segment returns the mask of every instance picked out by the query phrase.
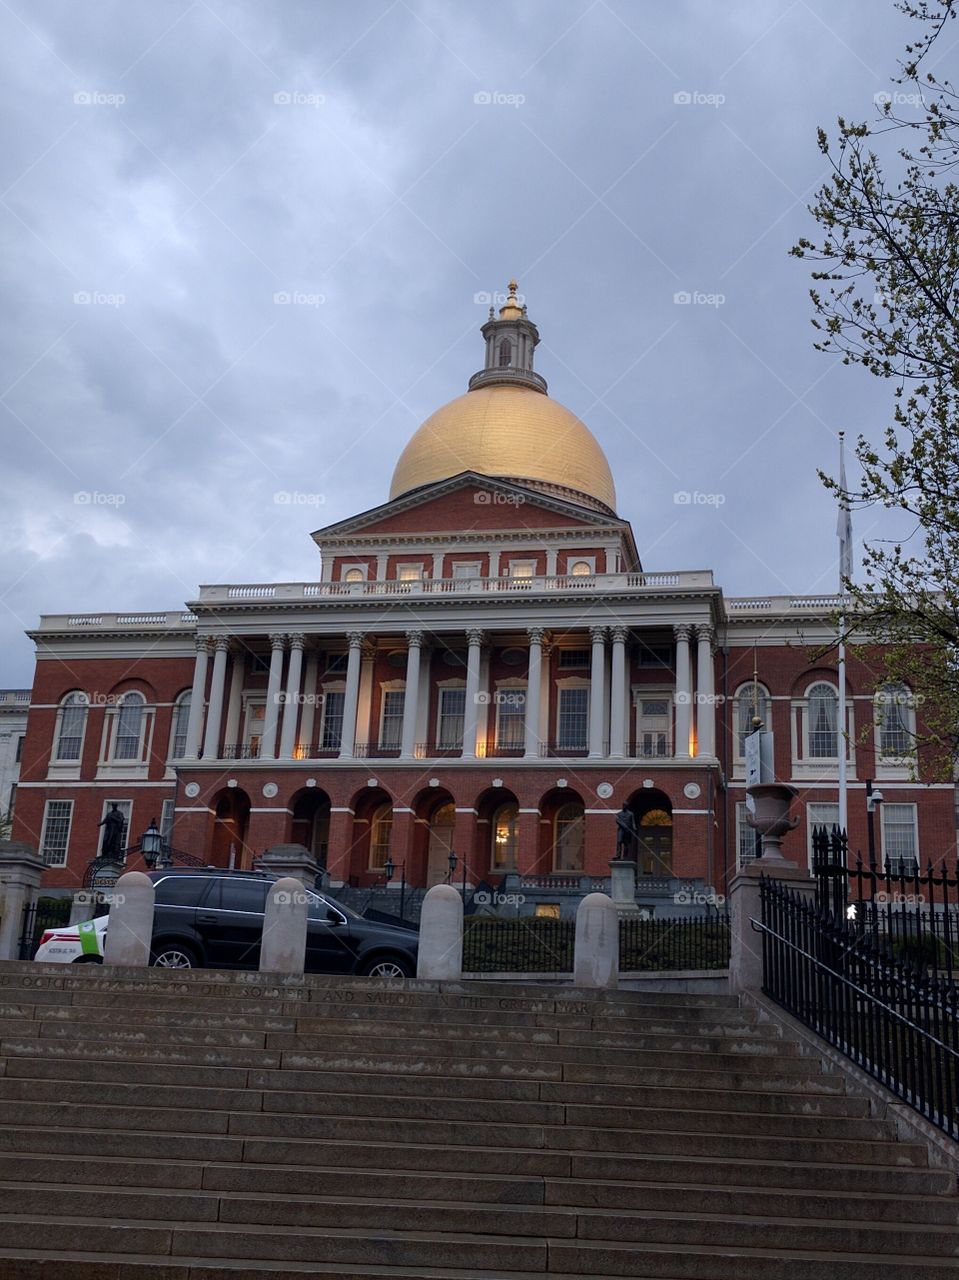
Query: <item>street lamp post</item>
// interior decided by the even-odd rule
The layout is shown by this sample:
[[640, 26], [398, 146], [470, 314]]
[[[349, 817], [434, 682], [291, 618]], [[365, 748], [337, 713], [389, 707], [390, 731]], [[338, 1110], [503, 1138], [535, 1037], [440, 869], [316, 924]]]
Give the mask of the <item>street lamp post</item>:
[[452, 884], [453, 876], [455, 872], [458, 860], [454, 851], [450, 849], [448, 859], [449, 873], [448, 871], [447, 883]]
[[878, 789], [874, 789], [872, 780], [867, 780], [865, 788], [866, 799], [868, 851], [870, 870], [876, 872], [875, 822], [874, 816], [879, 806], [883, 801], [883, 795]]
[[153, 869], [160, 865], [163, 851], [163, 841], [155, 817], [141, 837], [140, 844], [140, 851], [147, 866]]

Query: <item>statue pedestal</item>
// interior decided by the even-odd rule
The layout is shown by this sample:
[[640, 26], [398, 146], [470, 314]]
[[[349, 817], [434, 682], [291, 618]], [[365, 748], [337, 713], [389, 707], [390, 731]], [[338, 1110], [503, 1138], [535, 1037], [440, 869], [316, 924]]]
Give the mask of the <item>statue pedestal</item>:
[[611, 877], [611, 897], [619, 915], [640, 915], [640, 909], [636, 902], [636, 879], [637, 865], [635, 861], [614, 859], [609, 862]]

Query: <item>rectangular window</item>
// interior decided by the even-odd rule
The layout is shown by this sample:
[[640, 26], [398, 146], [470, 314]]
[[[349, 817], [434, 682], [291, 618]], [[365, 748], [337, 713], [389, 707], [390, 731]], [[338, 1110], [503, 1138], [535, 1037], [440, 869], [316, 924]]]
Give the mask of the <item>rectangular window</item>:
[[641, 643], [638, 647], [639, 666], [644, 667], [672, 667], [673, 653], [672, 646], [668, 644], [655, 644], [649, 645]]
[[509, 562], [509, 577], [517, 579], [531, 579], [534, 575], [536, 566], [534, 560], [515, 560]]
[[559, 669], [585, 668], [590, 666], [591, 656], [589, 649], [564, 649], [559, 651]]
[[657, 695], [650, 697], [641, 697], [638, 702], [637, 754], [641, 757], [648, 758], [668, 757], [670, 753], [670, 735], [671, 709], [669, 696]]
[[21, 736], [17, 740], [15, 752], [15, 762], [19, 764], [22, 760], [23, 749], [25, 741], [25, 737]]
[[161, 837], [165, 845], [170, 845], [172, 842], [172, 838], [175, 809], [175, 799], [169, 798], [162, 801], [159, 829], [160, 829]]
[[424, 573], [422, 564], [400, 564], [397, 576], [400, 581], [418, 581], [422, 580]]
[[61, 866], [66, 864], [73, 808], [73, 800], [46, 800], [40, 846], [41, 857], [47, 866]]
[[812, 868], [813, 860], [813, 853], [812, 838], [814, 829], [823, 826], [829, 831], [839, 823], [839, 803], [829, 803], [811, 802], [806, 804], [808, 865]]
[[886, 694], [879, 707], [880, 725], [880, 755], [884, 758], [902, 758], [911, 755], [913, 740], [909, 732], [907, 695], [895, 690]]
[[437, 746], [442, 748], [461, 749], [463, 745], [466, 688], [445, 688], [440, 690], [440, 703]]
[[348, 653], [332, 653], [327, 655], [326, 674], [340, 674], [346, 672], [348, 663]]
[[321, 750], [339, 750], [341, 746], [344, 714], [345, 692], [341, 691], [329, 691], [324, 693], [323, 706], [323, 719], [321, 739]]
[[737, 868], [741, 870], [761, 855], [761, 836], [747, 823], [748, 808], [745, 802], [738, 802], [736, 808], [737, 858]]
[[381, 748], [390, 749], [400, 748], [402, 744], [403, 712], [405, 694], [403, 690], [386, 690], [383, 695], [380, 740], [379, 744]]
[[452, 576], [454, 580], [463, 580], [477, 578], [480, 576], [480, 562], [459, 562], [452, 565]]
[[917, 806], [913, 804], [886, 803], [881, 806], [882, 839], [883, 853], [887, 870], [894, 875], [914, 875], [918, 868]]
[[269, 672], [270, 662], [270, 656], [262, 654], [252, 654], [250, 661], [250, 675], [266, 674]]
[[[132, 800], [111, 799], [104, 801], [101, 818], [105, 817], [115, 803], [124, 820], [121, 837], [121, 848], [127, 848], [129, 828], [132, 810]], [[103, 856], [103, 841], [106, 834], [106, 827], [99, 827], [98, 856]]]
[[496, 744], [498, 749], [522, 749], [525, 744], [525, 727], [526, 689], [499, 689], [495, 695], [496, 709]]
[[559, 690], [558, 747], [565, 749], [584, 749], [588, 744], [589, 688], [584, 687]]

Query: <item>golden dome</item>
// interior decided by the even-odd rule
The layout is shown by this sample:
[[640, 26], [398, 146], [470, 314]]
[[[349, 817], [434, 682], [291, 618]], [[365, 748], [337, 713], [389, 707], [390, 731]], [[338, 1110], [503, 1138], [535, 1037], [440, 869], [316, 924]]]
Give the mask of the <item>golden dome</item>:
[[425, 485], [471, 470], [487, 476], [526, 481], [561, 491], [559, 495], [573, 501], [581, 494], [615, 512], [615, 490], [610, 468], [599, 444], [584, 423], [569, 410], [538, 391], [521, 386], [495, 385], [478, 387], [441, 407], [423, 423], [403, 450], [394, 472], [390, 493], [391, 499]]

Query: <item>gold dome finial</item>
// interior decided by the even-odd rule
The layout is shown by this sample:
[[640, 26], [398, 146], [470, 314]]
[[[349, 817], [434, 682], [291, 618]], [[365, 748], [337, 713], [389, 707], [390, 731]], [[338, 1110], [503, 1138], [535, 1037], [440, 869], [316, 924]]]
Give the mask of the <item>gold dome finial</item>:
[[520, 304], [517, 297], [518, 281], [514, 278], [509, 281], [508, 289], [509, 293], [504, 305], [500, 310], [500, 319], [507, 320], [520, 318], [523, 314], [523, 308]]

